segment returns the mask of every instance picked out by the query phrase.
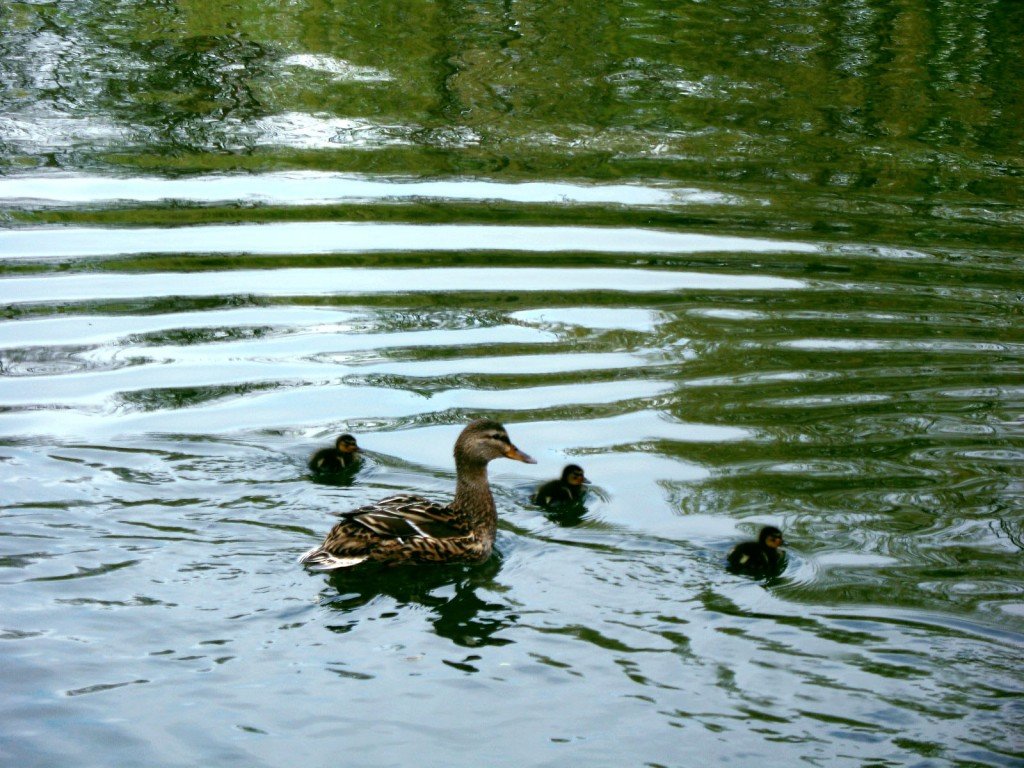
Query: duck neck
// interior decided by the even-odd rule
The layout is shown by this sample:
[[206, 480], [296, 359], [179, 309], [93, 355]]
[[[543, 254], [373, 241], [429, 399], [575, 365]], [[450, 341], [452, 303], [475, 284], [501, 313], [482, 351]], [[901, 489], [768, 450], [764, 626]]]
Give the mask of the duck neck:
[[451, 505], [457, 511], [471, 518], [478, 524], [482, 522], [496, 529], [497, 521], [496, 508], [489, 485], [486, 463], [464, 462], [456, 462], [457, 478], [455, 497]]

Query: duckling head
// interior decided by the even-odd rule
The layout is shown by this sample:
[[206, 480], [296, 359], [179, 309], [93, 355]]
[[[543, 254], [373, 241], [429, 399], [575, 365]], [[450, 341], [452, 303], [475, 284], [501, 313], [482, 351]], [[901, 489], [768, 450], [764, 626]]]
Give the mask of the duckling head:
[[356, 440], [351, 434], [346, 433], [339, 436], [335, 442], [335, 446], [338, 451], [342, 453], [354, 453], [360, 450]]
[[781, 530], [773, 526], [765, 526], [761, 531], [759, 535], [758, 542], [762, 547], [775, 550], [785, 544]]
[[569, 464], [563, 470], [561, 480], [565, 484], [576, 487], [586, 484], [590, 484], [590, 481], [585, 477], [584, 470], [580, 466], [573, 464]]
[[464, 429], [456, 441], [454, 451], [457, 464], [466, 463], [485, 464], [494, 459], [504, 457], [527, 463], [537, 463], [534, 459], [517, 448], [511, 441], [504, 426], [498, 422], [487, 419], [481, 419], [472, 422]]

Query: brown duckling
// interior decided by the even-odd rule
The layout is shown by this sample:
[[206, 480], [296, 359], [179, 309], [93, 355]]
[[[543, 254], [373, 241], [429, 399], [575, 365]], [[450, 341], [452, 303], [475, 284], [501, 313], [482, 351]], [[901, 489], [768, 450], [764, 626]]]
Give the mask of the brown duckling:
[[457, 479], [454, 499], [446, 506], [415, 495], [393, 496], [343, 514], [342, 520], [331, 529], [323, 543], [302, 555], [298, 561], [316, 570], [331, 570], [353, 566], [366, 561], [401, 563], [473, 562], [483, 560], [491, 554], [497, 530], [497, 511], [487, 478], [487, 465], [494, 458], [505, 457], [527, 463], [537, 462], [512, 444], [504, 427], [494, 420], [482, 419], [470, 423], [458, 437], [454, 449]]
[[731, 550], [728, 556], [729, 569], [734, 572], [760, 577], [778, 574], [784, 566], [785, 555], [783, 550], [784, 540], [781, 530], [773, 526], [765, 526], [760, 532], [758, 540], [740, 543]]
[[326, 448], [319, 450], [313, 454], [308, 463], [309, 469], [315, 473], [322, 474], [329, 474], [341, 472], [356, 466], [360, 460], [359, 453], [360, 449], [355, 438], [350, 434], [345, 433], [338, 437], [333, 448]]
[[584, 486], [591, 483], [585, 476], [584, 471], [579, 465], [569, 464], [563, 470], [561, 477], [545, 483], [539, 487], [533, 498], [534, 503], [545, 507], [575, 504], [581, 500], [585, 492]]

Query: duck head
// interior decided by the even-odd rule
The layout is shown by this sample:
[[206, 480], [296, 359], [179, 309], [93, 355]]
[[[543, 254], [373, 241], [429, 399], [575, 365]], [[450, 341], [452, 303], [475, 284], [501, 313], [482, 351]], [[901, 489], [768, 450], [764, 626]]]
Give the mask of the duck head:
[[487, 419], [481, 419], [470, 423], [462, 432], [456, 441], [454, 451], [456, 463], [466, 463], [485, 464], [494, 459], [504, 457], [527, 463], [536, 463], [535, 459], [521, 451], [511, 442], [504, 426], [498, 422]]

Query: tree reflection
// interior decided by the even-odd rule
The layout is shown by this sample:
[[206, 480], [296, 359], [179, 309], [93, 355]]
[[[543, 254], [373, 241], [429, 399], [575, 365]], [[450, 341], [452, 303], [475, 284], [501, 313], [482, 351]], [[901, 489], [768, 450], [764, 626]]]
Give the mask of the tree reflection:
[[266, 72], [276, 58], [266, 47], [237, 35], [202, 35], [178, 40], [167, 40], [153, 46], [137, 45], [133, 53], [144, 65], [129, 73], [127, 77], [107, 80], [107, 96], [114, 111], [122, 112], [125, 119], [151, 127], [154, 141], [187, 148], [210, 147], [234, 148], [245, 134], [238, 127], [268, 113], [252, 87]]
[[[1022, 100], [1017, 97], [1022, 17], [1015, 4], [984, 0], [845, 1], [840, 3], [755, 2], [666, 4], [647, 1], [573, 5], [497, 0], [478, 3], [406, 1], [385, 7], [346, 0], [292, 2], [288, 11], [268, 14], [268, 3], [245, 0], [225, 6], [182, 0], [143, 3], [80, 1], [14, 5], [0, 16], [0, 139], [4, 157], [22, 146], [38, 153], [79, 151], [99, 156], [112, 145], [161, 153], [345, 146], [394, 150], [402, 172], [410, 171], [409, 144], [421, 144], [418, 161], [436, 168], [517, 166], [532, 173], [566, 174], [572, 160], [580, 172], [618, 176], [630, 170], [648, 175], [737, 182], [787, 179], [796, 186], [885, 190], [913, 195], [983, 183], [985, 196], [1015, 191], [1013, 173], [993, 177], [990, 165], [1014, 167], [1021, 131]], [[338, 71], [284, 65], [292, 54], [335, 62]], [[362, 168], [367, 158], [352, 152], [323, 162]], [[387, 74], [371, 81], [337, 75], [348, 67]]]

